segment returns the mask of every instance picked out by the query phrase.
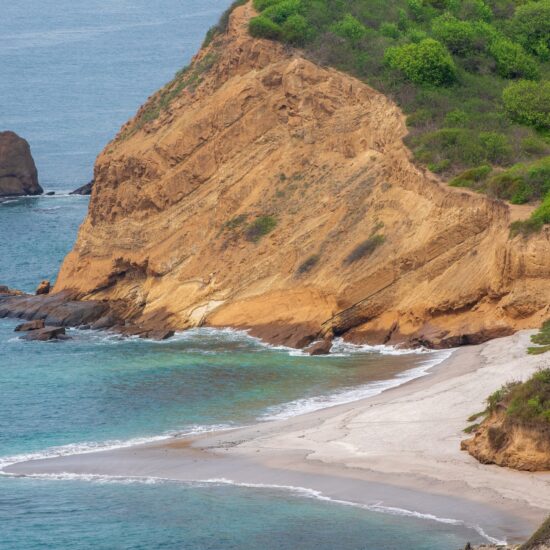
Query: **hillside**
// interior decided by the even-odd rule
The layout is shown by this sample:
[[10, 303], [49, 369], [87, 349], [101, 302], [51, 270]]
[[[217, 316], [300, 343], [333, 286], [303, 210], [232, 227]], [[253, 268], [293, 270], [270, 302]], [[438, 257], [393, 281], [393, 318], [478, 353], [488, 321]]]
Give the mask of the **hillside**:
[[250, 37], [248, 23], [256, 15], [250, 3], [237, 8], [186, 69], [148, 101], [97, 158], [90, 208], [73, 251], [66, 257], [54, 290], [87, 300], [96, 298], [116, 305], [118, 318], [137, 327], [164, 326], [180, 329], [198, 325], [242, 327], [271, 341], [302, 347], [320, 335], [344, 334], [350, 341], [422, 343], [439, 347], [479, 341], [525, 327], [538, 326], [548, 314], [548, 279], [550, 272], [549, 227], [530, 237], [509, 237], [509, 223], [527, 215], [533, 207], [513, 205], [466, 190], [451, 187], [415, 164], [403, 140], [408, 135], [404, 115], [392, 100], [348, 74], [320, 66], [305, 58], [302, 52], [284, 44]]

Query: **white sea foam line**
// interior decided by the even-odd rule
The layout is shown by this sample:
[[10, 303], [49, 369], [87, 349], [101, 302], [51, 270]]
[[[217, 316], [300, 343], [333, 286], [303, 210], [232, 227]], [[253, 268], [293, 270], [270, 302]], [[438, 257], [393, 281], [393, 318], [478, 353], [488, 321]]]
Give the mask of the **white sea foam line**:
[[140, 445], [182, 437], [217, 431], [223, 431], [236, 428], [228, 424], [221, 424], [219, 425], [207, 425], [203, 426], [199, 425], [189, 427], [187, 431], [182, 431], [178, 432], [174, 431], [157, 436], [133, 438], [126, 440], [109, 440], [102, 442], [85, 442], [53, 447], [40, 451], [9, 456], [0, 457], [0, 475], [12, 475], [2, 471], [7, 467], [13, 464], [35, 460], [54, 458], [120, 449]]
[[405, 371], [388, 380], [370, 382], [361, 386], [346, 389], [330, 394], [299, 399], [269, 408], [259, 419], [265, 421], [286, 419], [298, 415], [375, 396], [386, 390], [399, 386], [411, 380], [427, 375], [429, 369], [449, 358], [454, 350], [446, 350], [439, 352], [433, 352], [437, 357], [424, 361], [420, 366]]
[[386, 506], [379, 502], [375, 504], [365, 504], [339, 499], [332, 498], [325, 495], [320, 491], [304, 487], [288, 485], [266, 484], [238, 482], [225, 478], [215, 478], [193, 481], [181, 481], [168, 478], [151, 476], [119, 476], [99, 474], [79, 474], [67, 472], [52, 474], [26, 474], [20, 477], [49, 480], [64, 481], [81, 481], [94, 482], [102, 484], [114, 483], [123, 484], [145, 484], [150, 485], [168, 483], [183, 483], [190, 486], [228, 485], [253, 489], [269, 489], [290, 492], [299, 496], [346, 506], [354, 507], [374, 512], [396, 516], [407, 517], [457, 526], [461, 526], [474, 530], [482, 537], [494, 545], [505, 545], [506, 541], [500, 540], [487, 534], [482, 527], [476, 524], [470, 524], [462, 520], [440, 517], [432, 514], [419, 512], [396, 507]]
[[288, 491], [305, 497], [363, 509], [371, 511], [393, 515], [433, 521], [441, 523], [462, 526], [474, 530], [481, 536], [493, 544], [502, 545], [506, 545], [506, 540], [502, 541], [487, 534], [482, 527], [476, 524], [469, 524], [462, 520], [438, 517], [432, 514], [418, 512], [396, 507], [386, 506], [380, 502], [376, 504], [365, 504], [328, 497], [321, 492], [313, 489], [288, 485], [262, 484], [258, 484], [238, 482], [224, 478], [214, 478], [199, 481], [202, 483], [224, 485], [231, 485], [249, 488], [268, 489], [272, 489]]

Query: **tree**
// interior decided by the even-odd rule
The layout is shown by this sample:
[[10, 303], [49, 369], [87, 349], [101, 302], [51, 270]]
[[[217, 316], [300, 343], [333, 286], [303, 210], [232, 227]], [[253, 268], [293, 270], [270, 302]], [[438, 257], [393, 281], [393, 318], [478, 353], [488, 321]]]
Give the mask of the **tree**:
[[354, 44], [360, 41], [366, 34], [366, 29], [363, 24], [350, 14], [346, 14], [343, 19], [336, 23], [331, 28], [332, 32], [337, 35], [348, 40]]

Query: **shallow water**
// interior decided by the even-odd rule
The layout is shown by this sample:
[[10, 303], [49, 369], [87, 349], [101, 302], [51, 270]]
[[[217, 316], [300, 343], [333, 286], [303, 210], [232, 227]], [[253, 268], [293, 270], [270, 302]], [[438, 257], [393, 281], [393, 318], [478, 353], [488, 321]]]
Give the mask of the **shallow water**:
[[[367, 395], [402, 381], [406, 368], [420, 376], [434, 355], [385, 355], [374, 351], [342, 349], [338, 357], [311, 358], [283, 349], [273, 349], [234, 331], [195, 331], [161, 343], [126, 339], [100, 332], [71, 331], [72, 340], [58, 343], [24, 343], [12, 332], [16, 321], [0, 319], [0, 465], [28, 457], [67, 454], [192, 431], [282, 417]], [[163, 0], [153, 3], [140, 0], [89, 0], [85, 2], [21, 0], [3, 5], [0, 23], [0, 127], [15, 130], [30, 141], [43, 187], [57, 191], [56, 197], [24, 198], [0, 204], [0, 283], [31, 291], [43, 277], [54, 280], [62, 259], [71, 248], [87, 207], [87, 198], [66, 196], [65, 192], [91, 179], [94, 157], [144, 99], [186, 63], [229, 0]], [[474, 532], [455, 526], [376, 513], [274, 490], [208, 485], [110, 483], [13, 478], [0, 475], [0, 550], [87, 548], [262, 548], [269, 549], [312, 548], [403, 548], [431, 550], [462, 547], [466, 540], [480, 540]]]

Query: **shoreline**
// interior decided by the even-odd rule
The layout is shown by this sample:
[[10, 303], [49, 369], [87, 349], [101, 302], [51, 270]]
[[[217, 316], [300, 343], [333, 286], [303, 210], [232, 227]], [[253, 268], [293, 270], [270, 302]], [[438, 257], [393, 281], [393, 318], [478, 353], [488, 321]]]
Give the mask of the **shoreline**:
[[6, 473], [15, 475], [62, 476], [105, 476], [127, 478], [150, 478], [179, 481], [205, 481], [317, 492], [319, 498], [371, 509], [395, 509], [426, 517], [449, 518], [471, 527], [478, 526], [492, 539], [516, 542], [526, 539], [550, 511], [550, 473], [518, 472], [495, 466], [482, 465], [460, 449], [460, 440], [467, 436], [460, 431], [467, 425], [467, 417], [481, 409], [484, 398], [512, 378], [527, 378], [542, 360], [525, 354], [530, 332], [524, 331], [512, 336], [457, 350], [441, 363], [428, 369], [428, 374], [386, 390], [381, 394], [283, 419], [259, 423], [244, 427], [112, 450], [16, 463], [5, 468]]

